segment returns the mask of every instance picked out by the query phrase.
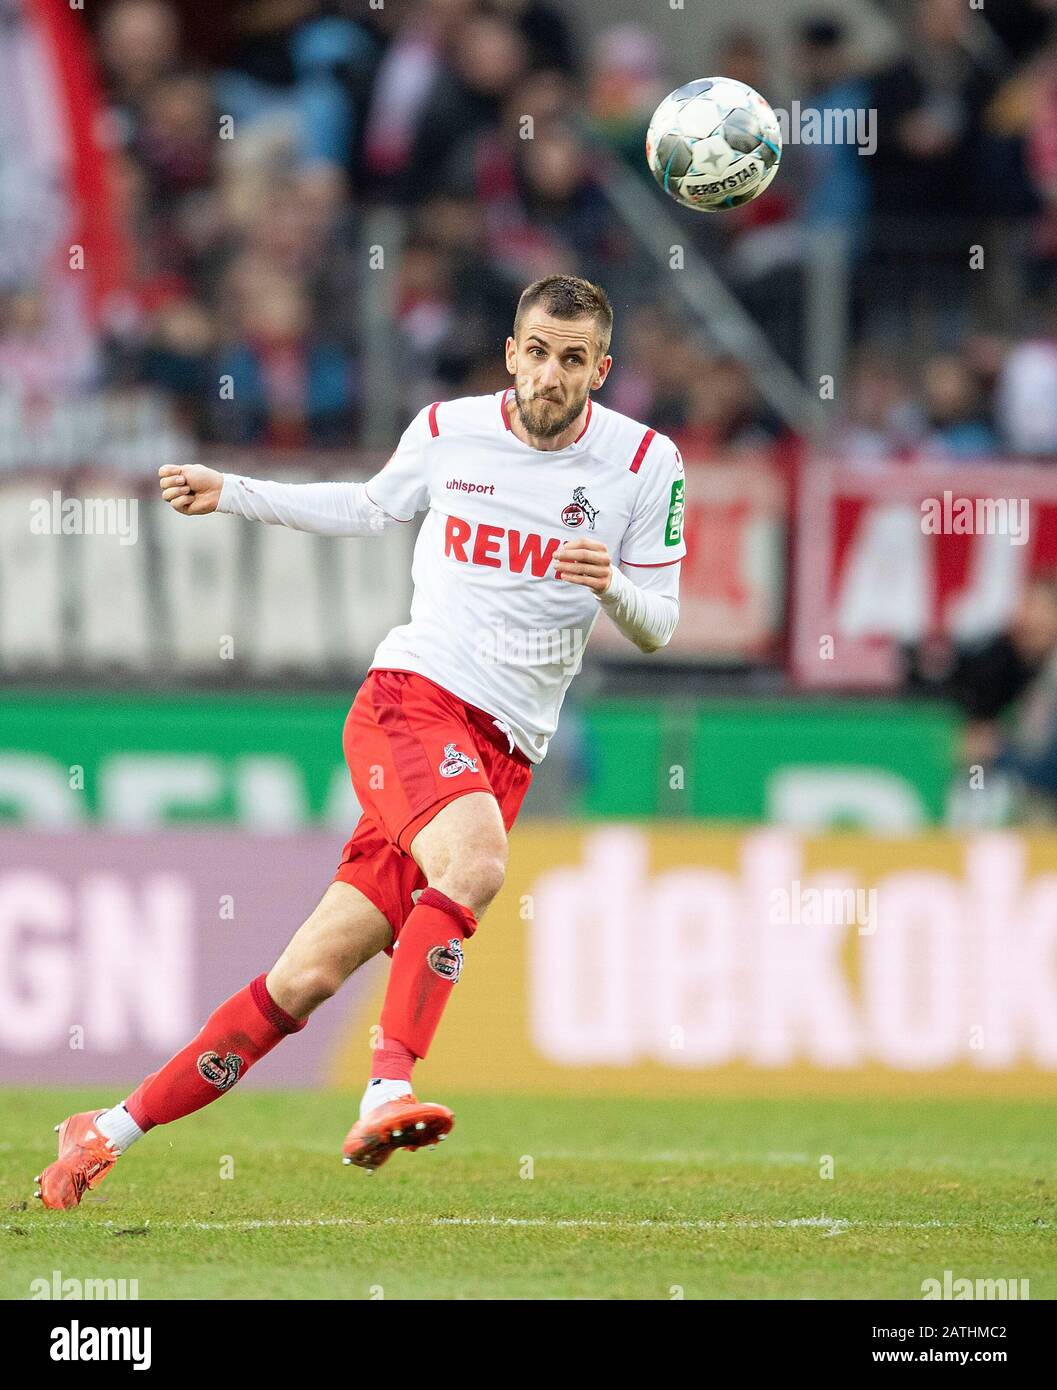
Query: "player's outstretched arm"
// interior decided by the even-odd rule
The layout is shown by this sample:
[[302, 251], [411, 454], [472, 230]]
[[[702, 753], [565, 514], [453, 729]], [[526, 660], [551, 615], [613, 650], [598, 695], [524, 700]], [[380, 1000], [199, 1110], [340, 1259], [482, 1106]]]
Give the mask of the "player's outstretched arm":
[[347, 537], [377, 535], [398, 523], [387, 515], [368, 497], [364, 484], [349, 482], [287, 484], [227, 474], [199, 465], [164, 465], [159, 471], [163, 498], [176, 509], [190, 515], [200, 515], [215, 511], [322, 535]]

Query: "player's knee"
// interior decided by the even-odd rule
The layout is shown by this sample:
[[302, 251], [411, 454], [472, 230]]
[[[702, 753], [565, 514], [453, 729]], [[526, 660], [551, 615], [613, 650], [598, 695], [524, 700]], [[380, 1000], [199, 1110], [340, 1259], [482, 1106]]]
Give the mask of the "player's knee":
[[497, 896], [504, 884], [506, 869], [506, 854], [483, 855], [477, 862], [474, 880], [477, 886], [477, 893], [481, 902], [481, 910]]
[[297, 1000], [300, 1007], [296, 1011], [300, 1017], [306, 1012], [314, 1009], [338, 992], [345, 980], [345, 973], [337, 965], [320, 963], [301, 967], [287, 983], [287, 989]]
[[457, 864], [452, 865], [433, 885], [462, 905], [468, 907], [478, 918], [497, 895], [503, 886], [506, 868], [506, 854], [499, 850], [480, 850], [463, 855]]

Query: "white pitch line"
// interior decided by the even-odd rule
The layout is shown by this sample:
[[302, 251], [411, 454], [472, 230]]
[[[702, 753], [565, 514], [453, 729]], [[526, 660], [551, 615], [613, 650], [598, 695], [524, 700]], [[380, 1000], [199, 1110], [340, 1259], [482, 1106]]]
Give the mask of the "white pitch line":
[[163, 1223], [167, 1228], [212, 1230], [265, 1229], [276, 1227], [352, 1226], [359, 1227], [387, 1226], [404, 1227], [489, 1227], [494, 1228], [632, 1230], [719, 1230], [735, 1228], [760, 1229], [803, 1226], [824, 1228], [827, 1232], [845, 1229], [849, 1223], [839, 1219], [817, 1218], [800, 1218], [787, 1221], [677, 1221], [662, 1219], [621, 1220], [556, 1218], [483, 1218], [461, 1217], [410, 1218], [388, 1217], [372, 1221], [364, 1218], [342, 1218], [255, 1220], [243, 1222]]
[[[346, 1217], [322, 1218], [281, 1218], [222, 1221], [146, 1221], [143, 1227], [130, 1227], [134, 1231], [243, 1231], [289, 1229], [405, 1227], [409, 1228], [478, 1227], [522, 1229], [574, 1229], [612, 1231], [672, 1230], [697, 1231], [818, 1229], [827, 1237], [838, 1236], [852, 1230], [864, 1232], [906, 1230], [969, 1230], [967, 1223], [932, 1220], [919, 1222], [896, 1220], [871, 1222], [817, 1216], [787, 1219], [675, 1220], [625, 1220], [553, 1218], [387, 1217], [374, 1219]], [[1051, 1223], [1034, 1222], [1029, 1225], [1008, 1224], [984, 1226], [984, 1232], [1028, 1232], [1050, 1228]], [[0, 1230], [11, 1230], [18, 1223], [1, 1223]], [[109, 1228], [121, 1223], [108, 1221], [100, 1224]]]

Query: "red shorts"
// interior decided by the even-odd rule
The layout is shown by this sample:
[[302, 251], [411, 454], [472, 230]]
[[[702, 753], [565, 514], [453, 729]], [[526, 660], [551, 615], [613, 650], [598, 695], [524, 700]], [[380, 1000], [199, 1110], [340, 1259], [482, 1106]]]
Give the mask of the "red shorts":
[[427, 883], [409, 850], [415, 835], [450, 801], [472, 792], [488, 791], [496, 798], [506, 830], [511, 829], [531, 780], [532, 765], [520, 750], [509, 751], [510, 743], [489, 714], [467, 704], [420, 674], [396, 670], [371, 669], [350, 710], [344, 729], [343, 744], [352, 782], [363, 813], [344, 851], [334, 880], [354, 885], [378, 907], [392, 926], [395, 939], [414, 905], [411, 895]]

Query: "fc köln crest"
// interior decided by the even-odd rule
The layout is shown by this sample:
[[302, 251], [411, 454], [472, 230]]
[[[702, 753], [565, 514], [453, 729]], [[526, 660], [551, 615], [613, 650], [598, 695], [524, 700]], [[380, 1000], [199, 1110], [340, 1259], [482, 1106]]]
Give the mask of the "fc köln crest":
[[443, 978], [449, 980], [454, 984], [459, 979], [464, 961], [460, 938], [453, 938], [448, 941], [447, 946], [435, 945], [427, 953], [427, 963], [430, 969]]
[[231, 1051], [222, 1059], [217, 1051], [207, 1051], [200, 1055], [196, 1063], [199, 1074], [208, 1082], [222, 1092], [227, 1090], [237, 1081], [245, 1063], [245, 1058]]
[[592, 531], [595, 527], [595, 521], [599, 513], [598, 509], [592, 505], [587, 498], [583, 487], [578, 487], [574, 490], [572, 502], [563, 509], [561, 518], [564, 525], [573, 528], [579, 528], [587, 522]]
[[467, 770], [476, 774], [478, 770], [477, 760], [457, 749], [455, 743], [448, 743], [444, 749], [444, 757], [439, 766], [440, 775], [446, 778], [454, 777]]

